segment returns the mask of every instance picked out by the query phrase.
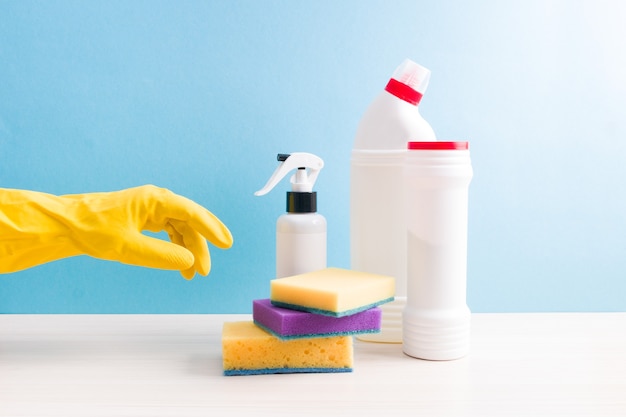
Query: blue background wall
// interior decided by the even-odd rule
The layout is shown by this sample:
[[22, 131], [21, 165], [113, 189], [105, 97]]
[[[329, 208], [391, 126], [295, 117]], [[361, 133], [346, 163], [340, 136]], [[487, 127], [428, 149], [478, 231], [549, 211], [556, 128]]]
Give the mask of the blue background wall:
[[0, 1], [0, 183], [3, 187], [39, 190], [57, 194], [114, 190], [149, 183], [165, 187], [205, 205], [231, 228], [236, 244], [228, 252], [213, 248], [213, 272], [186, 282], [178, 273], [139, 268], [82, 257], [55, 262], [22, 272], [0, 276], [0, 313], [185, 313], [250, 312], [252, 299], [266, 297], [274, 269], [274, 229], [288, 185], [262, 198], [253, 196], [276, 166], [275, 153], [305, 151], [319, 155], [327, 162], [318, 182], [320, 209], [329, 222], [329, 265], [349, 268], [348, 190], [349, 157], [355, 128], [366, 107], [402, 60], [409, 57], [432, 70], [431, 84], [420, 108], [441, 139], [470, 140], [475, 175], [471, 186], [468, 303], [472, 311], [626, 311], [626, 145], [626, 5], [619, 1], [318, 1], [16, 1]]

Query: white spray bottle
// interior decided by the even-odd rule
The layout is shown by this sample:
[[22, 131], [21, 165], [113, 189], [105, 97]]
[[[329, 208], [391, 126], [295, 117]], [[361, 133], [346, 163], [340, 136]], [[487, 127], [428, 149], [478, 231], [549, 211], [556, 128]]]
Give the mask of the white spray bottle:
[[327, 223], [325, 217], [317, 213], [317, 193], [313, 191], [313, 186], [324, 164], [322, 159], [310, 153], [293, 153], [289, 154], [278, 154], [277, 159], [281, 162], [263, 188], [255, 193], [256, 197], [266, 194], [272, 189], [290, 172], [296, 168], [296, 172], [291, 177], [292, 191], [287, 193], [287, 213], [280, 216], [277, 221], [276, 228], [276, 277], [280, 278], [323, 269], [327, 267]]

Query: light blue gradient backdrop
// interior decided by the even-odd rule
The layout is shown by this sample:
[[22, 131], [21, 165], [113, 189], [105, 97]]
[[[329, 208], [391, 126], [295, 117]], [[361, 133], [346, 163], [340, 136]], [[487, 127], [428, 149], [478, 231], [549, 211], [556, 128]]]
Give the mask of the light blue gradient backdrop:
[[214, 265], [211, 275], [187, 282], [175, 272], [150, 270], [82, 257], [55, 262], [23, 272], [0, 276], [0, 313], [194, 313], [251, 312], [251, 299], [266, 297], [274, 270], [274, 221], [283, 212], [287, 181], [266, 197], [253, 197], [276, 166], [275, 153], [301, 151], [317, 153], [327, 163], [317, 183], [320, 212], [328, 218], [329, 265], [349, 268], [349, 158], [355, 128], [366, 107], [402, 60], [409, 57], [432, 70], [431, 84], [420, 108], [441, 139], [470, 141], [475, 174], [471, 187], [468, 281], [468, 304], [474, 312], [531, 311], [626, 311], [626, 29], [626, 6], [621, 1], [290, 1], [1, 1], [0, 8], [0, 183], [3, 187], [39, 190], [57, 194], [115, 190], [150, 183], [165, 187], [207, 206], [231, 228], [236, 242], [230, 251], [212, 250]]

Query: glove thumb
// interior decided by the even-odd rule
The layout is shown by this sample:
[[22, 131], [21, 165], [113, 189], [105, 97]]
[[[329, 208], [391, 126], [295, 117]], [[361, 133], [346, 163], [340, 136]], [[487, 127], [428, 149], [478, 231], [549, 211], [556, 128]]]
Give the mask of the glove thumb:
[[123, 263], [133, 265], [159, 269], [174, 270], [183, 271], [193, 267], [194, 263], [194, 256], [191, 251], [177, 244], [138, 233], [131, 238], [130, 235], [125, 244], [125, 249], [118, 260]]

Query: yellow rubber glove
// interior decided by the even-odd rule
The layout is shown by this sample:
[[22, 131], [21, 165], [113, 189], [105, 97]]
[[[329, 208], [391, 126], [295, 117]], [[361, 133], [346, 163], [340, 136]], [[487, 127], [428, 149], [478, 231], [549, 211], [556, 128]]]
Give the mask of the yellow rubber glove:
[[[0, 189], [0, 273], [14, 272], [55, 260], [84, 254], [101, 259], [118, 261], [125, 264], [180, 271], [185, 278], [192, 279], [196, 272], [206, 275], [210, 272], [211, 264], [207, 240], [217, 247], [225, 249], [232, 246], [233, 240], [230, 231], [215, 215], [194, 202], [163, 188], [148, 185], [114, 192], [58, 196], [33, 191]], [[163, 230], [167, 232], [172, 243], [157, 238], [146, 236], [142, 231], [159, 232]]]

